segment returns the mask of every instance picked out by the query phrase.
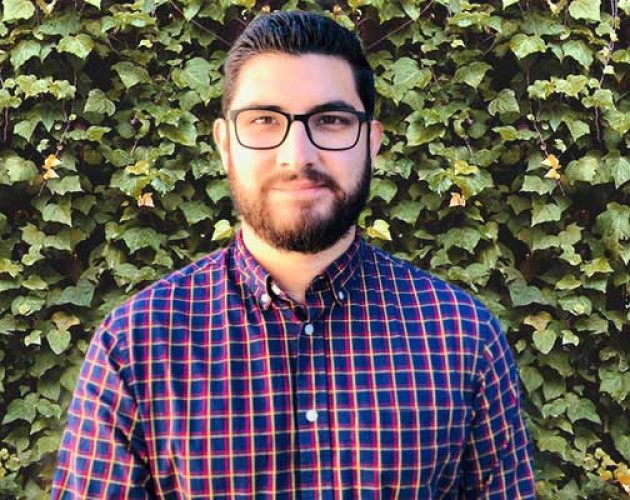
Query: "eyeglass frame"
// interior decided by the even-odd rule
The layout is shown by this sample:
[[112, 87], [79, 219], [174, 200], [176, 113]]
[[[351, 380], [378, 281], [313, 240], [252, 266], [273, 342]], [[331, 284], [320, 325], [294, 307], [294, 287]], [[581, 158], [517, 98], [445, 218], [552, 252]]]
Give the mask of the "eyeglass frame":
[[[274, 149], [283, 144], [287, 137], [292, 124], [297, 121], [302, 122], [308, 137], [312, 145], [321, 150], [328, 151], [345, 151], [354, 148], [357, 144], [361, 135], [362, 124], [367, 122], [368, 128], [368, 136], [370, 132], [370, 123], [372, 119], [371, 115], [367, 113], [343, 107], [339, 107], [320, 109], [316, 109], [307, 113], [297, 114], [289, 113], [275, 108], [270, 108], [262, 106], [253, 106], [228, 111], [227, 118], [234, 123], [235, 136], [238, 142], [242, 147], [253, 150], [269, 150]], [[287, 123], [284, 135], [277, 145], [265, 147], [254, 147], [245, 145], [240, 139], [236, 122], [237, 117], [242, 112], [255, 110], [268, 111], [280, 114], [287, 119]], [[327, 148], [319, 146], [313, 139], [310, 127], [308, 123], [309, 118], [314, 115], [327, 112], [345, 112], [355, 115], [359, 120], [359, 125], [356, 138], [354, 142], [351, 146], [340, 148]]]

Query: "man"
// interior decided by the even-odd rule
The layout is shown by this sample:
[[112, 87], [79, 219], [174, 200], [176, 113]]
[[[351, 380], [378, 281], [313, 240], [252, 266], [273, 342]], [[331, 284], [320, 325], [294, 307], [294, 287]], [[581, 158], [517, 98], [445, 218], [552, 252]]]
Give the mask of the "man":
[[330, 19], [306, 13], [286, 12], [260, 17], [247, 28], [230, 51], [225, 70], [224, 116], [215, 122], [214, 133], [243, 227], [231, 245], [159, 281], [113, 312], [98, 331], [87, 354], [70, 411], [54, 483], [53, 498], [423, 498], [533, 498], [533, 478], [528, 439], [519, 404], [518, 377], [508, 345], [496, 319], [482, 305], [463, 292], [367, 244], [358, 237], [355, 222], [367, 198], [372, 164], [381, 143], [382, 125], [373, 118], [375, 81], [356, 37]]

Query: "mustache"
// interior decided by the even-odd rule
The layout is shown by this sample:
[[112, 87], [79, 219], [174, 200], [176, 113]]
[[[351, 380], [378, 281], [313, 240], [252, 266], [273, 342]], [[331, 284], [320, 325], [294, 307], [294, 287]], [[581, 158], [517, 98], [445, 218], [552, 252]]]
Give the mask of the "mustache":
[[332, 191], [336, 192], [340, 191], [340, 188], [336, 181], [328, 175], [318, 170], [312, 169], [307, 169], [300, 172], [281, 172], [269, 178], [263, 185], [263, 190], [267, 191], [277, 184], [285, 184], [297, 181], [308, 181], [314, 184], [331, 189]]

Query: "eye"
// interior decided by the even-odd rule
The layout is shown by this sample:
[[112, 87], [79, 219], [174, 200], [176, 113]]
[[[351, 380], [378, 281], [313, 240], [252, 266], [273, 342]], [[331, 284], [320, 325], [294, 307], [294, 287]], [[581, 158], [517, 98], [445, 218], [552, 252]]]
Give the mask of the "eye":
[[347, 116], [338, 114], [323, 114], [318, 116], [317, 122], [321, 125], [346, 126], [350, 124], [351, 120]]
[[276, 116], [270, 115], [257, 115], [259, 116], [255, 116], [250, 119], [250, 123], [260, 125], [273, 125], [278, 123], [278, 120]]
[[343, 129], [354, 126], [357, 120], [357, 118], [353, 114], [341, 112], [325, 112], [314, 116], [315, 126], [324, 129], [334, 130]]

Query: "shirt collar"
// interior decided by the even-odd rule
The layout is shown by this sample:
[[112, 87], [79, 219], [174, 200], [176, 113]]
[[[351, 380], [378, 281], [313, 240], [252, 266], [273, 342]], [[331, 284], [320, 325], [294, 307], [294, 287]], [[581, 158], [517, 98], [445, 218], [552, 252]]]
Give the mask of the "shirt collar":
[[[259, 305], [264, 309], [269, 309], [274, 297], [278, 296], [278, 289], [272, 277], [256, 260], [247, 248], [243, 240], [242, 231], [238, 231], [234, 244], [234, 260], [237, 273], [240, 274], [243, 283], [253, 295]], [[346, 299], [348, 282], [355, 273], [360, 264], [362, 241], [357, 231], [354, 239], [346, 251], [334, 261], [319, 275], [311, 283], [308, 291], [319, 292], [329, 290], [337, 303], [343, 303]]]

